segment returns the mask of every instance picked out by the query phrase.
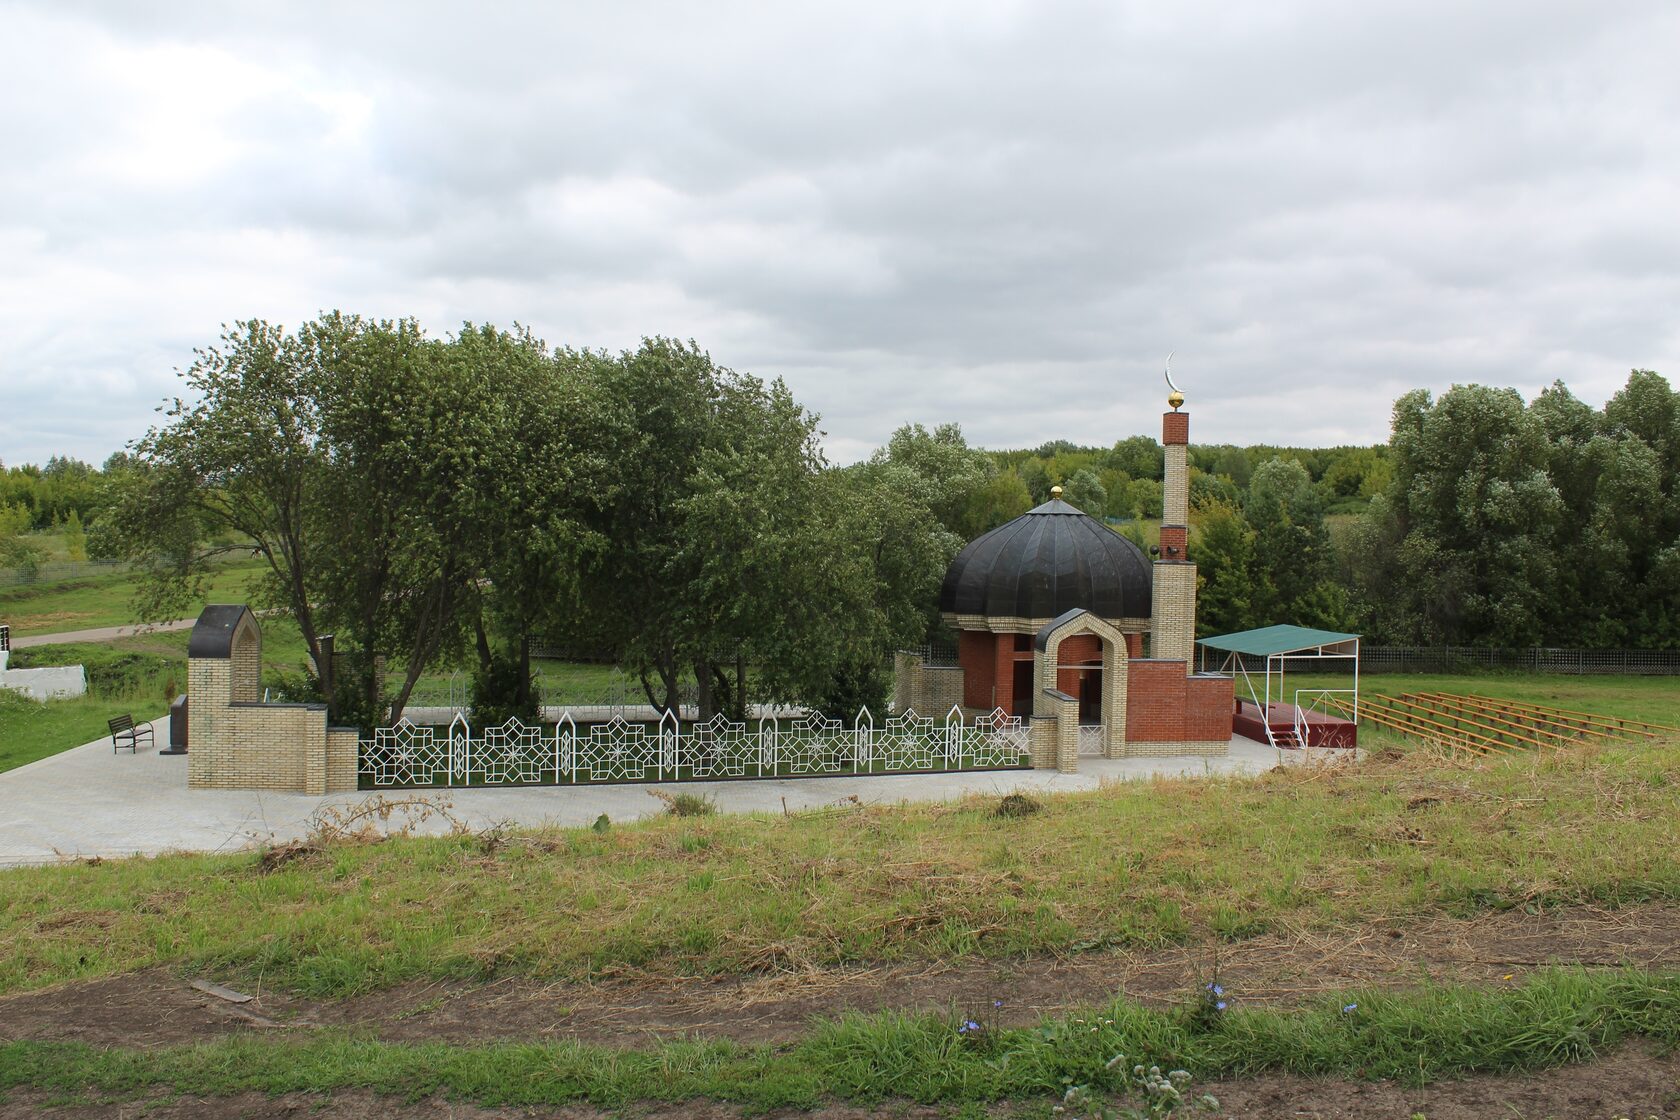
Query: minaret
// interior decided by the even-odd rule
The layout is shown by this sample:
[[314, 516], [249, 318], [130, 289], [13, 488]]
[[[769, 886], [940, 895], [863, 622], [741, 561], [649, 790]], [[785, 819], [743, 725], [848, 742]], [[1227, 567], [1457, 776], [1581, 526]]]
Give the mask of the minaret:
[[1193, 662], [1195, 619], [1196, 569], [1187, 559], [1188, 489], [1188, 414], [1179, 411], [1184, 399], [1175, 386], [1167, 399], [1173, 410], [1163, 415], [1163, 443], [1165, 454], [1162, 521], [1159, 555], [1154, 565], [1152, 606], [1153, 630], [1151, 657], [1159, 659], [1184, 660], [1188, 674]]

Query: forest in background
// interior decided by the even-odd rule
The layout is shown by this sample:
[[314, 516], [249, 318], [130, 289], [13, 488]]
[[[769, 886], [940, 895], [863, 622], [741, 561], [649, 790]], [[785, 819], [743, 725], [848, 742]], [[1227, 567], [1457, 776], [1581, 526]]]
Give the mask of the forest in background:
[[[751, 698], [793, 700], [835, 710], [882, 697], [890, 649], [941, 637], [933, 605], [942, 571], [962, 543], [1064, 490], [1065, 499], [1147, 548], [1160, 516], [1163, 449], [1148, 435], [1090, 448], [1059, 440], [1021, 451], [971, 448], [956, 425], [904, 425], [868, 461], [840, 468], [823, 460], [816, 422], [781, 385], [718, 367], [697, 346], [657, 338], [622, 354], [551, 348], [526, 333], [469, 325], [439, 340], [411, 321], [379, 322], [332, 314], [289, 333], [262, 323], [239, 324], [183, 374], [187, 391], [160, 426], [97, 469], [69, 458], [0, 470], [0, 568], [39, 562], [41, 533], [54, 529], [66, 555], [122, 558], [146, 573], [145, 615], [168, 617], [222, 554], [254, 552], [266, 565], [257, 603], [293, 613], [313, 654], [319, 633], [336, 633], [343, 665], [334, 707], [366, 724], [407, 694], [387, 691], [382, 665], [406, 666], [410, 680], [439, 663], [470, 665], [485, 710], [529, 711], [532, 641], [592, 649], [639, 676], [652, 703], [670, 704], [682, 679], [698, 681], [705, 710], [739, 712]], [[1656, 372], [1637, 370], [1600, 410], [1555, 384], [1530, 402], [1514, 390], [1472, 385], [1399, 398], [1387, 445], [1327, 448], [1191, 445], [1192, 558], [1199, 566], [1202, 634], [1284, 622], [1360, 631], [1379, 643], [1680, 647], [1680, 398]]]

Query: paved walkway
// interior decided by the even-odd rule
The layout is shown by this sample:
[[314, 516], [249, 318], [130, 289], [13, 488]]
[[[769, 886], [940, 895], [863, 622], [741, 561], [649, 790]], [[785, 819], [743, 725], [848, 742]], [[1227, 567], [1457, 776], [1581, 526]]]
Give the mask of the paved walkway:
[[65, 643], [92, 642], [103, 642], [155, 632], [189, 630], [198, 620], [194, 618], [144, 625], [116, 626], [18, 637], [14, 635], [10, 640], [11, 648], [18, 649]]
[[[159, 756], [155, 750], [114, 754], [108, 738], [0, 774], [0, 867], [96, 856], [108, 858], [173, 851], [227, 851], [308, 835], [311, 817], [323, 807], [350, 805], [374, 795], [365, 793], [318, 796], [247, 791], [189, 791], [186, 787], [186, 756]], [[474, 829], [509, 821], [524, 825], [587, 826], [605, 812], [613, 821], [628, 821], [662, 812], [663, 804], [647, 792], [652, 789], [693, 791], [713, 798], [722, 812], [777, 812], [830, 806], [854, 796], [869, 804], [944, 801], [971, 794], [1089, 790], [1109, 781], [1168, 776], [1257, 773], [1280, 763], [1281, 751], [1238, 737], [1226, 758], [1081, 759], [1081, 772], [1018, 771], [740, 781], [440, 790], [453, 815]], [[158, 743], [167, 743], [167, 720], [153, 724]], [[447, 821], [433, 820], [423, 831], [447, 831]]]

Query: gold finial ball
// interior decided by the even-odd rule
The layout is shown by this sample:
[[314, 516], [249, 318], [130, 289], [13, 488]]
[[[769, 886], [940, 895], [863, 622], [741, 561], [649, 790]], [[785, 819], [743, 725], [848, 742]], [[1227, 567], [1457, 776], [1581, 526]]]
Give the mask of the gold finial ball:
[[1184, 402], [1184, 395], [1175, 389], [1169, 395], [1167, 399], [1170, 406], [1176, 411]]
[[1050, 493], [1053, 500], [1061, 500], [1063, 493], [1063, 487], [1056, 485], [1051, 488]]

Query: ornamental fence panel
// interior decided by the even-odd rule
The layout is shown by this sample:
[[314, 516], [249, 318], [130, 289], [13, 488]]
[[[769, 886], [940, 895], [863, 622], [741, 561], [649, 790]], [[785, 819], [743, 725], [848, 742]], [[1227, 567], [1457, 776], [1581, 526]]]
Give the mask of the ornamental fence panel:
[[475, 731], [459, 714], [447, 728], [417, 725], [403, 720], [360, 741], [358, 774], [362, 788], [430, 788], [444, 786], [561, 785], [620, 782], [714, 780], [937, 772], [1029, 767], [1028, 732], [1021, 719], [997, 710], [967, 722], [956, 707], [941, 722], [908, 711], [879, 723], [866, 707], [848, 729], [838, 720], [811, 713], [785, 720], [762, 720], [756, 729], [721, 716], [686, 726], [668, 711], [657, 723], [630, 722], [621, 717], [582, 726], [567, 712], [552, 728], [531, 726], [515, 721]]

